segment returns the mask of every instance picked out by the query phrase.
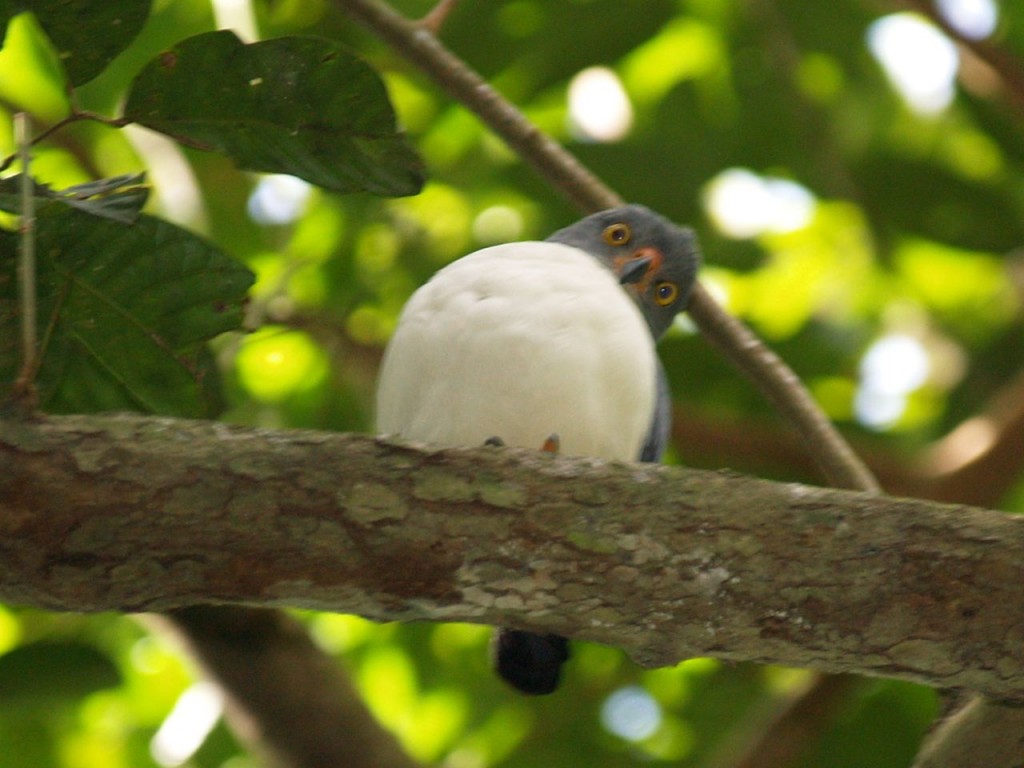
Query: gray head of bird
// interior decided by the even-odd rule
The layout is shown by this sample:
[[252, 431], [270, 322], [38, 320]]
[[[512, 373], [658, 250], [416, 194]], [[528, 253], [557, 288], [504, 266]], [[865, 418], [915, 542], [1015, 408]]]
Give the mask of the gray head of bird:
[[689, 228], [681, 227], [644, 206], [633, 204], [596, 213], [552, 234], [547, 240], [573, 246], [589, 253], [610, 268], [639, 307], [648, 324], [653, 338], [657, 340], [668, 330], [677, 314], [686, 308], [695, 280], [701, 258], [696, 236]]

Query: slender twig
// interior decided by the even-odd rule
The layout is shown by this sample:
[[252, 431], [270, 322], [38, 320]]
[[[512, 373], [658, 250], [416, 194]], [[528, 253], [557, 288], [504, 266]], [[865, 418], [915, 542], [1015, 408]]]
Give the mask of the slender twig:
[[[98, 122], [109, 127], [121, 128], [134, 122], [126, 118], [110, 118], [85, 110], [75, 110], [71, 114], [48, 127], [32, 138], [27, 146], [32, 147], [45, 140], [58, 131], [74, 123], [84, 121]], [[19, 157], [19, 153], [15, 153], [4, 159], [0, 164], [0, 172], [6, 170]]]
[[[379, 0], [334, 0], [338, 5], [360, 20], [431, 77], [443, 89], [474, 112], [558, 190], [585, 212], [621, 205], [622, 199], [588, 170], [574, 156], [540, 130], [422, 26], [401, 16]], [[815, 403], [794, 372], [747, 327], [724, 311], [703, 287], [697, 285], [689, 312], [704, 334], [762, 389], [772, 402], [796, 426], [829, 482], [837, 487], [877, 491], [878, 483]]]
[[23, 112], [14, 114], [14, 128], [18, 154], [21, 161], [19, 251], [18, 273], [19, 279], [19, 295], [21, 314], [22, 365], [14, 386], [15, 392], [22, 397], [31, 397], [35, 375], [38, 365], [36, 268], [34, 199], [32, 178], [30, 174], [30, 162], [31, 132], [28, 115]]
[[418, 23], [435, 35], [439, 35], [442, 27], [457, 4], [459, 0], [438, 0], [435, 6], [425, 15], [420, 19]]

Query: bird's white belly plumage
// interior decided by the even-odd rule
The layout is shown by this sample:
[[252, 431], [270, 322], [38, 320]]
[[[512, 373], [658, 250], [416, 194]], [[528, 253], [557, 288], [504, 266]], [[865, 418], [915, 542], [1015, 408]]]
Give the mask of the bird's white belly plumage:
[[384, 357], [378, 389], [378, 432], [441, 445], [479, 445], [492, 435], [519, 447], [539, 448], [550, 434], [558, 434], [564, 454], [636, 461], [653, 418], [656, 392], [656, 362], [653, 342], [645, 320], [610, 271], [582, 250], [556, 243], [530, 242], [495, 246], [472, 253], [440, 271], [408, 300]]

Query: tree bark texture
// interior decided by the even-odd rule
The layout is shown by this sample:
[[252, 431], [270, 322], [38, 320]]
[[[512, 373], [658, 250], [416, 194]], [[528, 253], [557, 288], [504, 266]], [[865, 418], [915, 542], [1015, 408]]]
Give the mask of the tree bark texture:
[[622, 647], [644, 665], [666, 665], [697, 655], [909, 679], [937, 686], [970, 688], [1000, 699], [1024, 700], [1024, 602], [1019, 594], [1024, 568], [1024, 520], [995, 511], [751, 479], [733, 474], [566, 458], [509, 449], [436, 449], [366, 436], [299, 431], [271, 432], [216, 424], [134, 416], [73, 416], [0, 421], [0, 600], [54, 610], [164, 611], [204, 603], [292, 606], [356, 613], [379, 620], [470, 621], [560, 634]]

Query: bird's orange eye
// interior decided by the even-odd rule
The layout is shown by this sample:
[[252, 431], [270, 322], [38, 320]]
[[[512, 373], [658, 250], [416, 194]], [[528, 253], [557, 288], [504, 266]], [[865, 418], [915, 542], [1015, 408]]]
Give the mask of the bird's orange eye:
[[669, 281], [660, 281], [655, 286], [655, 300], [658, 305], [663, 307], [668, 306], [675, 302], [679, 295], [679, 289], [676, 283]]
[[631, 238], [631, 229], [626, 223], [616, 223], [605, 228], [602, 234], [603, 239], [608, 245], [619, 246], [627, 244]]

